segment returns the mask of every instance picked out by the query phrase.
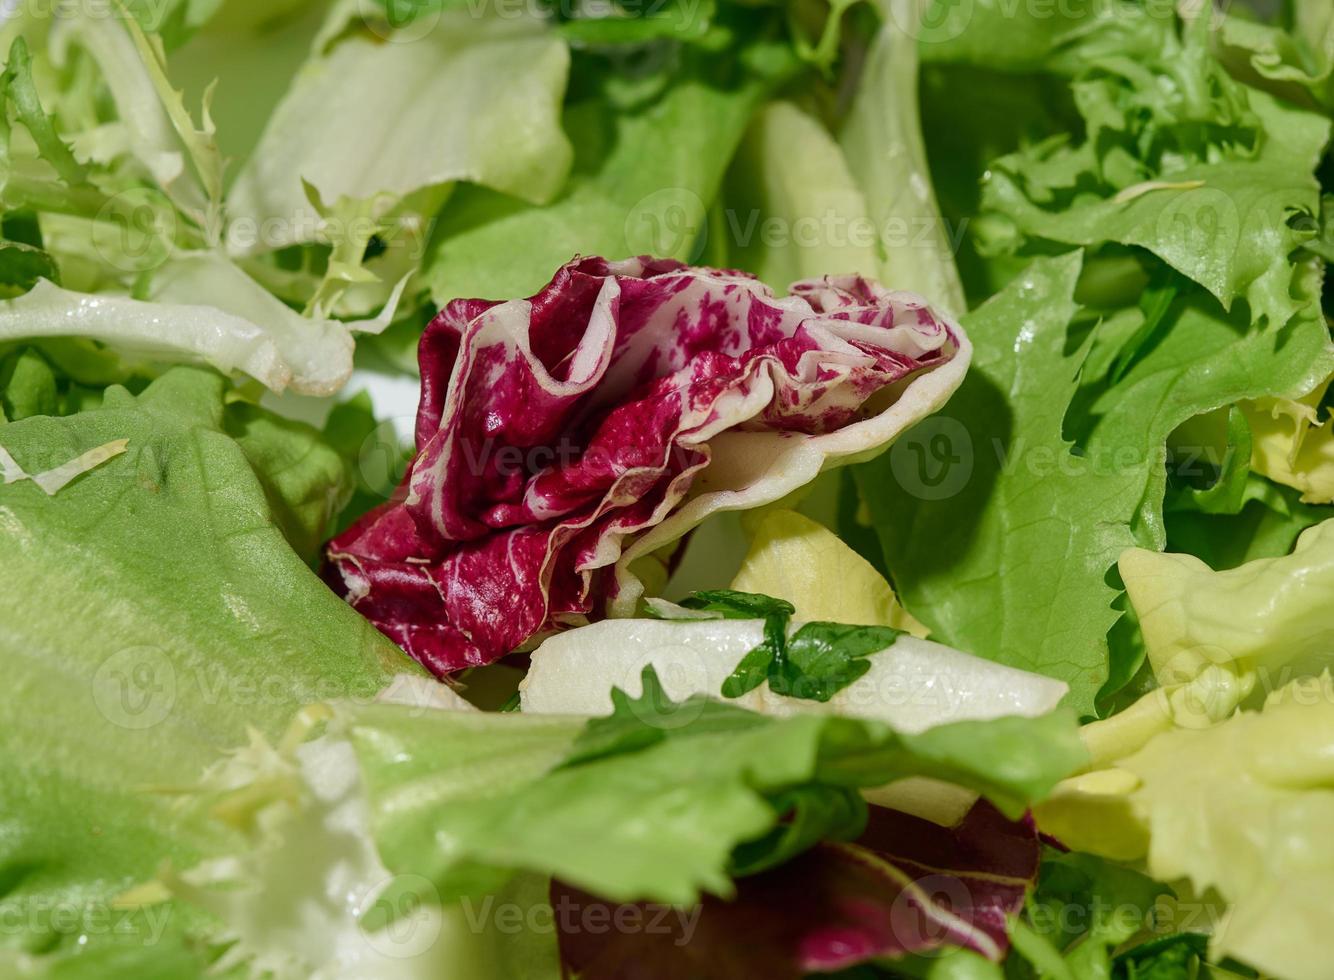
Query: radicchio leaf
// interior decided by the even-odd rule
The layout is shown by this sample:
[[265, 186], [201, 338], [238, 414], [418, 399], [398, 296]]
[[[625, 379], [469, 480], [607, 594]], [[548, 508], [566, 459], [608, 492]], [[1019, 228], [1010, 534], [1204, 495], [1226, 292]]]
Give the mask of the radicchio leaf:
[[900, 431], [940, 406], [963, 378], [971, 350], [961, 330], [911, 294], [894, 293], [855, 275], [800, 282], [783, 298], [744, 273], [689, 267], [670, 260], [584, 258], [565, 265], [546, 288], [527, 301], [453, 301], [427, 328], [418, 351], [423, 381], [416, 436], [418, 453], [396, 497], [329, 544], [326, 578], [337, 591], [408, 652], [439, 675], [496, 660], [535, 636], [600, 615], [632, 611], [643, 590], [629, 563], [675, 541], [715, 511], [757, 507], [777, 500], [813, 479], [823, 468], [866, 458], [884, 449]]
[[[551, 894], [565, 969], [582, 980], [796, 980], [809, 974], [838, 971], [871, 960], [962, 946], [998, 962], [1008, 949], [1007, 919], [1019, 912], [1039, 870], [1040, 846], [1033, 821], [1009, 822], [987, 802], [979, 802], [955, 829], [891, 810], [873, 807], [865, 833], [854, 843], [824, 843], [775, 870], [740, 879], [732, 902], [709, 896], [695, 909], [665, 911], [650, 905], [613, 906], [557, 881]], [[625, 927], [596, 928], [597, 922]]]

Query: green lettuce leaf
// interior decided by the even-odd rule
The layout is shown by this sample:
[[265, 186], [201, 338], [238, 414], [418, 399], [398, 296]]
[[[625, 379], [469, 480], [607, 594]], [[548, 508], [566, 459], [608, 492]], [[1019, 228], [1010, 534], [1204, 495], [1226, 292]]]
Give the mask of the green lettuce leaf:
[[1112, 605], [1118, 591], [1107, 576], [1123, 550], [1136, 544], [1160, 549], [1165, 543], [1162, 511], [1167, 475], [1162, 456], [1169, 434], [1193, 416], [1271, 390], [1306, 391], [1331, 356], [1328, 330], [1316, 306], [1309, 305], [1283, 329], [1248, 329], [1245, 315], [1224, 316], [1214, 300], [1198, 290], [1175, 303], [1160, 341], [1115, 383], [1107, 378], [1124, 334], [1136, 330], [1139, 313], [1102, 324], [1080, 352], [1067, 328], [1076, 313], [1072, 297], [1081, 268], [1078, 255], [1039, 261], [1005, 291], [963, 321], [978, 342], [973, 371], [947, 410], [908, 434], [889, 455], [858, 470], [858, 479], [903, 601], [946, 643], [991, 659], [1058, 677], [1071, 685], [1071, 702], [1086, 714], [1109, 675], [1129, 679], [1135, 665], [1110, 666], [1107, 632], [1121, 615]]
[[590, 68], [592, 93], [574, 94], [564, 113], [564, 126], [577, 150], [571, 178], [556, 200], [536, 208], [517, 198], [481, 188], [460, 188], [438, 219], [432, 250], [425, 263], [425, 276], [437, 304], [459, 297], [504, 298], [534, 294], [558, 267], [576, 253], [621, 258], [643, 253], [692, 260], [706, 231], [706, 215], [755, 109], [776, 84], [791, 74], [796, 63], [786, 45], [766, 39], [768, 19], [759, 17], [749, 22], [754, 35], [737, 52], [710, 57], [692, 49], [681, 54], [679, 66], [658, 79], [662, 91], [649, 96], [626, 93], [612, 73]]
[[922, 132], [918, 95], [919, 19], [932, 0], [887, 0], [880, 5], [884, 21], [868, 52], [860, 84], [839, 137], [849, 168], [865, 196], [869, 216], [877, 232], [880, 258], [879, 280], [887, 286], [917, 292], [952, 315], [961, 315], [967, 308], [954, 257], [957, 246], [941, 216], [932, 187]]
[[[970, 336], [978, 338], [972, 370], [944, 414], [905, 435], [891, 454], [857, 469], [856, 477], [902, 600], [940, 639], [981, 656], [1062, 679], [1071, 686], [1070, 701], [1079, 711], [1090, 713], [1094, 695], [1107, 676], [1106, 632], [1117, 619], [1103, 573], [1131, 539], [1127, 527], [1117, 528], [1101, 518], [1133, 489], [1129, 473], [1095, 474], [1060, 433], [1066, 403], [1074, 396], [1078, 360], [1065, 352], [1066, 328], [1076, 311], [1072, 297], [1081, 266], [1079, 254], [1037, 262], [1016, 283], [964, 320]], [[1042, 452], [1049, 464], [1039, 473], [1023, 463], [1004, 467], [1004, 456]], [[1052, 630], [1053, 615], [1066, 625]]]
[[1279, 25], [1236, 17], [1227, 17], [1222, 23], [1221, 40], [1224, 45], [1240, 49], [1247, 54], [1251, 68], [1264, 78], [1283, 85], [1297, 84], [1308, 88], [1314, 96], [1328, 106], [1334, 105], [1334, 11], [1321, 0], [1296, 0], [1286, 6], [1285, 24]]
[[878, 238], [868, 216], [866, 199], [850, 172], [842, 150], [821, 122], [788, 102], [777, 101], [764, 106], [755, 117], [728, 174], [724, 194], [730, 261], [752, 272], [780, 291], [796, 281], [830, 274], [855, 273], [874, 277], [879, 271]]
[[[209, 952], [183, 939], [202, 919], [179, 905], [124, 909], [113, 902], [122, 892], [156, 875], [164, 861], [183, 869], [210, 855], [240, 847], [233, 830], [180, 803], [174, 792], [195, 782], [223, 751], [245, 743], [248, 728], [278, 738], [299, 706], [330, 696], [370, 697], [414, 664], [327, 590], [291, 547], [275, 522], [275, 501], [290, 509], [298, 496], [272, 447], [312, 441], [275, 422], [282, 437], [264, 432], [256, 415], [230, 416], [242, 442], [230, 437], [224, 379], [207, 371], [181, 368], [168, 372], [136, 397], [120, 387], [107, 390], [100, 407], [64, 418], [34, 417], [0, 426], [0, 445], [28, 471], [60, 464], [92, 446], [128, 439], [128, 451], [49, 496], [27, 481], [0, 487], [0, 548], [6, 556], [6, 587], [0, 591], [0, 656], [13, 693], [0, 707], [7, 748], [0, 766], [0, 793], [6, 801], [0, 845], [0, 915], [25, 925], [0, 945], [59, 956], [78, 951], [82, 933], [103, 965], [154, 959], [164, 973]], [[305, 491], [317, 484], [308, 473], [299, 481]], [[120, 932], [86, 922], [120, 924]]]
[[[914, 735], [897, 734], [884, 725], [834, 716], [766, 717], [704, 699], [668, 702], [650, 672], [640, 699], [617, 698], [617, 714], [586, 727], [579, 716], [499, 715], [417, 712], [392, 705], [342, 709], [346, 731], [362, 766], [380, 852], [390, 870], [423, 876], [443, 902], [493, 890], [519, 870], [548, 874], [616, 901], [694, 902], [702, 892], [730, 895], [729, 863], [735, 848], [771, 834], [797, 790], [849, 791], [883, 784], [894, 777], [924, 774], [980, 791], [1008, 813], [1017, 814], [1086, 759], [1068, 713], [952, 724]], [[480, 761], [486, 760], [486, 779], [479, 779]]]
[[[460, 9], [440, 17], [428, 34], [383, 38], [359, 33], [341, 40], [306, 64], [271, 118], [264, 135], [227, 196], [233, 222], [245, 221], [257, 234], [246, 251], [264, 251], [315, 240], [324, 218], [309, 200], [303, 181], [335, 209], [342, 202], [373, 202], [377, 215], [389, 212], [417, 192], [461, 181], [487, 186], [531, 202], [546, 202], [558, 192], [566, 176], [572, 151], [558, 119], [570, 60], [566, 45], [534, 18], [480, 17]], [[355, 219], [347, 204], [333, 220]]]
[[1301, 502], [1299, 492], [1276, 484], [1253, 473], [1247, 479], [1236, 513], [1212, 514], [1193, 509], [1169, 511], [1166, 515], [1167, 551], [1193, 554], [1215, 570], [1231, 569], [1256, 559], [1280, 557], [1290, 552], [1297, 538], [1304, 530], [1330, 517], [1328, 509]]

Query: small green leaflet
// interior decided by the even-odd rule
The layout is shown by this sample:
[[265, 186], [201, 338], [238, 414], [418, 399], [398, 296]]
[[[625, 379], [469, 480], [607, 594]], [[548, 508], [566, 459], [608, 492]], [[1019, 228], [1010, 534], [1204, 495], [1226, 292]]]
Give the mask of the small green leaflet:
[[776, 694], [824, 703], [865, 674], [871, 666], [866, 658], [891, 646], [904, 631], [884, 626], [858, 626], [819, 622], [805, 623], [787, 642], [785, 658], [775, 660], [769, 676], [770, 687]]
[[715, 612], [728, 619], [767, 619], [774, 616], [789, 618], [795, 614], [795, 607], [786, 601], [762, 595], [731, 590], [707, 590], [695, 592], [680, 603], [683, 608], [705, 612]]
[[769, 675], [771, 668], [778, 656], [778, 650], [767, 638], [766, 641], [753, 649], [741, 660], [736, 669], [724, 682], [721, 691], [724, 697], [731, 699], [738, 698], [757, 688]]
[[804, 624], [789, 639], [786, 628], [796, 609], [788, 602], [766, 596], [729, 590], [697, 592], [680, 603], [683, 608], [720, 614], [724, 618], [765, 619], [765, 641], [748, 652], [722, 686], [723, 697], [739, 698], [756, 688], [767, 679], [774, 694], [824, 703], [865, 674], [871, 667], [865, 658], [892, 645], [903, 631], [888, 627], [812, 622]]

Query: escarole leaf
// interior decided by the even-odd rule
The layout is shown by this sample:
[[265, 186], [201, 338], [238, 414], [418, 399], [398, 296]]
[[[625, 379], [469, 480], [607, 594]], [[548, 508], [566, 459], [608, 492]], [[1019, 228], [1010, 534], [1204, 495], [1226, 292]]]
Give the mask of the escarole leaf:
[[[777, 827], [797, 788], [854, 800], [853, 790], [921, 773], [982, 792], [1013, 817], [1085, 758], [1070, 716], [1066, 713], [949, 725], [915, 735], [898, 734], [883, 725], [834, 716], [771, 718], [707, 700], [668, 701], [650, 669], [638, 697], [616, 697], [616, 715], [585, 725], [578, 717], [424, 714], [385, 705], [340, 709], [367, 782], [379, 850], [390, 869], [425, 876], [444, 902], [496, 887], [519, 869], [549, 874], [614, 901], [645, 900], [689, 904], [703, 893], [733, 894], [729, 870], [736, 847], [765, 837]], [[479, 782], [477, 764], [487, 758], [488, 777]], [[780, 847], [785, 836], [767, 839]]]
[[228, 199], [233, 218], [277, 231], [254, 243], [255, 252], [313, 240], [323, 221], [302, 185], [307, 182], [324, 202], [375, 201], [383, 214], [416, 192], [461, 180], [490, 187], [532, 202], [546, 202], [561, 188], [572, 153], [558, 119], [570, 60], [566, 45], [534, 18], [478, 17], [462, 9], [440, 14], [429, 32], [382, 38], [360, 32], [334, 43], [328, 53], [318, 53], [303, 69], [271, 118], [262, 140], [237, 177]]
[[1138, 6], [1120, 11], [1151, 43], [1140, 45], [1140, 63], [1103, 49], [1103, 41], [1127, 29], [1116, 17], [1092, 19], [1072, 51], [1083, 61], [1071, 85], [1086, 126], [1085, 142], [1075, 144], [1060, 135], [992, 163], [983, 189], [983, 242], [993, 253], [1038, 247], [1042, 241], [1089, 246], [1110, 242], [1143, 247], [1210, 291], [1228, 310], [1237, 298], [1246, 298], [1253, 315], [1276, 325], [1285, 323], [1301, 303], [1292, 296], [1293, 252], [1313, 237], [1321, 187], [1313, 174], [1329, 139], [1329, 119], [1233, 80], [1209, 50], [1210, 18], [1202, 15], [1182, 23]]
[[[203, 253], [163, 269], [154, 302], [119, 296], [75, 292], [42, 280], [24, 296], [0, 302], [0, 341], [78, 336], [104, 343], [132, 360], [207, 364], [224, 372], [241, 371], [278, 393], [290, 387], [300, 393], [327, 395], [337, 390], [351, 374], [353, 341], [345, 326], [332, 321], [308, 321], [291, 311], [225, 260]], [[215, 296], [220, 305], [206, 305]]]
[[[0, 426], [0, 446], [27, 471], [43, 470], [115, 440], [127, 441], [126, 451], [73, 481], [52, 498], [27, 481], [0, 486], [0, 534], [9, 580], [0, 598], [0, 656], [14, 693], [0, 708], [7, 749], [0, 770], [6, 831], [0, 844], [0, 913], [34, 925], [20, 940], [27, 950], [55, 956], [78, 949], [85, 915], [116, 914], [124, 929], [93, 931], [91, 947], [140, 949], [170, 926], [156, 954], [198, 959], [179, 940], [200, 918], [173, 905], [109, 913], [115, 896], [155, 874], [164, 860], [183, 868], [234, 843], [229, 830], [175, 804], [169, 788], [192, 784], [223, 750], [244, 743], [247, 727], [278, 737], [299, 705], [337, 693], [369, 697], [411, 663], [327, 590], [287, 543], [271, 515], [284, 478], [256, 454], [257, 418], [239, 419], [241, 444], [232, 438], [221, 376], [180, 367], [162, 376], [137, 397], [120, 388], [107, 389], [101, 407], [63, 418], [36, 417]], [[79, 911], [73, 922], [32, 912], [63, 907]]]
[[76, 145], [104, 166], [114, 157], [133, 159], [209, 240], [215, 240], [221, 229], [222, 163], [208, 106], [211, 96], [206, 94], [196, 123], [181, 94], [170, 83], [159, 37], [146, 34], [135, 17], [83, 14], [56, 19], [49, 41], [55, 52], [62, 53], [75, 44], [84, 49], [98, 66], [118, 115], [116, 122], [81, 135]]

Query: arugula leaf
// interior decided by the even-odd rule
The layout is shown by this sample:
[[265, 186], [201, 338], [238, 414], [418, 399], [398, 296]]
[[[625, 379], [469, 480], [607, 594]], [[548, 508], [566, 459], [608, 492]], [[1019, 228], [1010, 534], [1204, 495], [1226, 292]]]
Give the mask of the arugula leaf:
[[863, 658], [887, 648], [905, 631], [886, 626], [850, 625], [816, 621], [805, 623], [789, 638], [787, 625], [796, 608], [791, 603], [763, 595], [727, 590], [698, 591], [680, 603], [683, 608], [719, 614], [722, 618], [745, 619], [764, 618], [765, 640], [747, 653], [721, 687], [726, 698], [740, 698], [768, 680], [772, 692], [782, 696], [825, 702], [863, 676], [872, 666]]
[[765, 640], [743, 656], [736, 669], [722, 684], [722, 694], [728, 698], [738, 698], [752, 691], [767, 679], [772, 679], [786, 657], [788, 623], [796, 608], [789, 602], [769, 596], [730, 590], [698, 590], [679, 604], [686, 609], [719, 614], [723, 619], [763, 619], [765, 623]]

